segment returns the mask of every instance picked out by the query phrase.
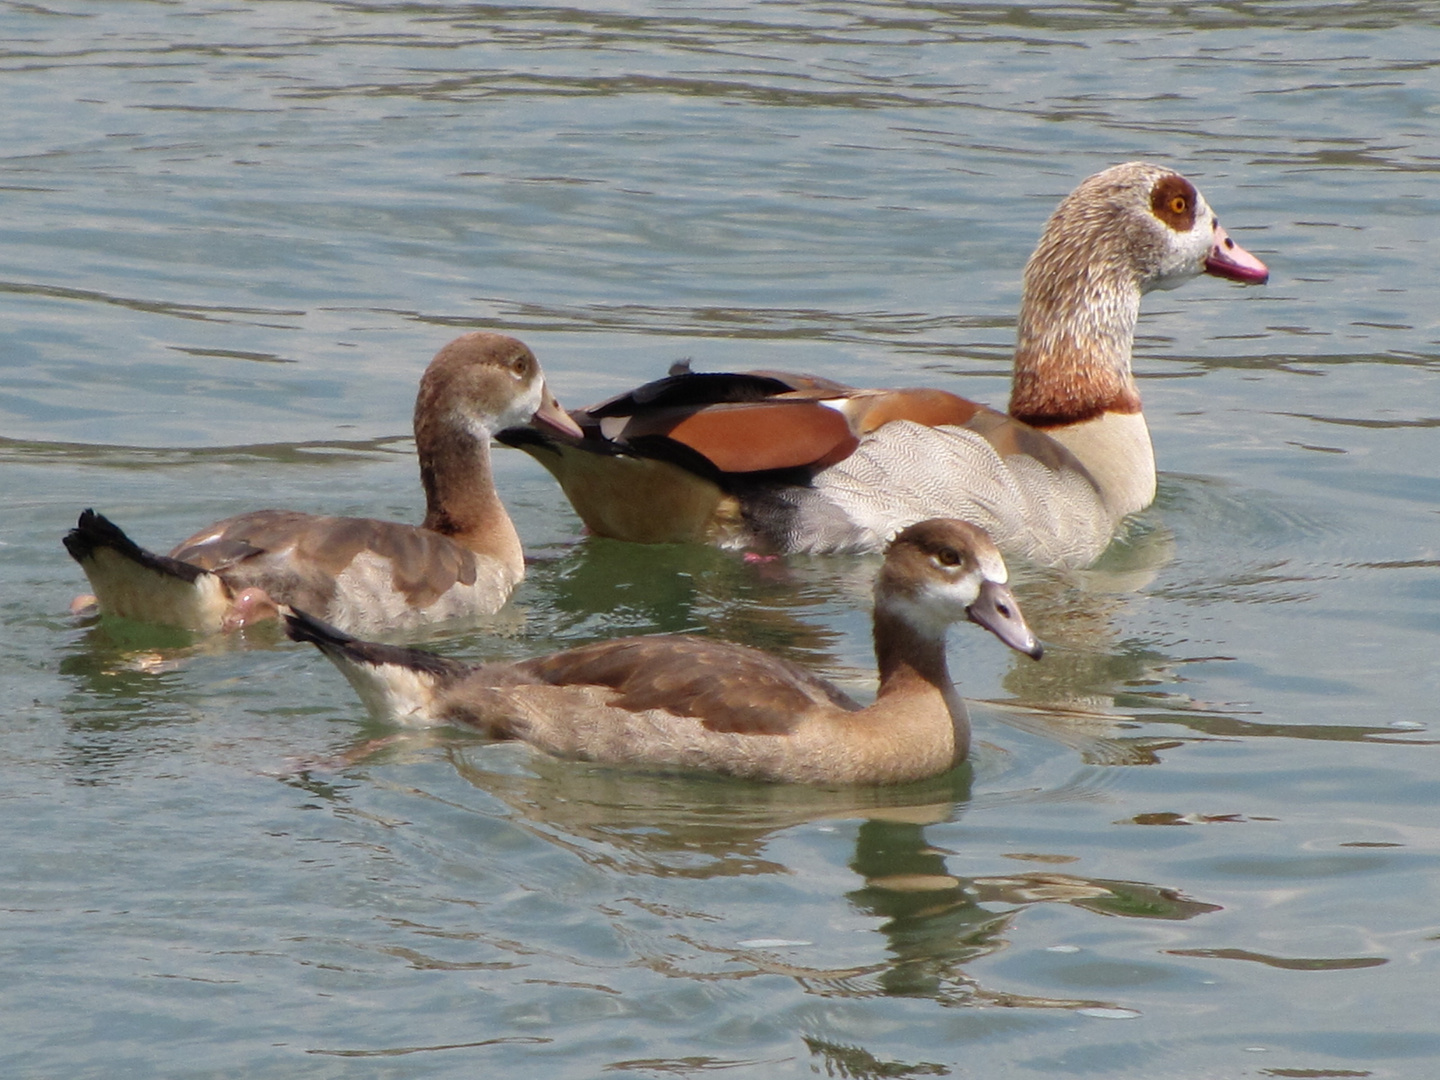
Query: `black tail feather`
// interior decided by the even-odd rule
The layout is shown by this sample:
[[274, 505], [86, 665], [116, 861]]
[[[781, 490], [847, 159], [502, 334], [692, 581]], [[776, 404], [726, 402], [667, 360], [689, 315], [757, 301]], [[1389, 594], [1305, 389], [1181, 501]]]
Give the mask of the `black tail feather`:
[[65, 548], [76, 561], [83, 564], [99, 549], [110, 549], [144, 567], [179, 578], [186, 582], [193, 582], [206, 572], [197, 566], [150, 552], [136, 544], [117, 526], [107, 518], [87, 507], [80, 515], [76, 526], [61, 539]]
[[599, 418], [635, 415], [639, 411], [666, 408], [695, 408], [714, 404], [762, 401], [793, 389], [792, 383], [771, 375], [758, 373], [695, 373], [688, 370], [657, 379], [584, 410], [592, 417]]
[[361, 640], [300, 609], [291, 607], [283, 610], [286, 632], [293, 641], [312, 644], [330, 656], [373, 666], [395, 665], [430, 674], [446, 682], [462, 677], [473, 669], [469, 665], [420, 649]]
[[[620, 441], [598, 438], [577, 439], [554, 432], [519, 426], [501, 430], [493, 436], [497, 442], [530, 454], [544, 463], [538, 452], [543, 451], [558, 455], [563, 447], [567, 446], [603, 456], [648, 458], [663, 461], [693, 473], [723, 488], [728, 487], [728, 478], [707, 458], [684, 444], [662, 435], [644, 435]], [[807, 473], [800, 481], [809, 480]]]

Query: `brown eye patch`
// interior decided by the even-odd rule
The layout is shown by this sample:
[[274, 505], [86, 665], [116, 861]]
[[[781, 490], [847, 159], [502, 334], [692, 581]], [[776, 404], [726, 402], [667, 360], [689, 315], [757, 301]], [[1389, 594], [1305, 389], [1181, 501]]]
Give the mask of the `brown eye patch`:
[[1151, 209], [1156, 217], [1177, 232], [1188, 232], [1194, 227], [1197, 198], [1196, 188], [1187, 180], [1179, 175], [1171, 174], [1160, 179], [1152, 189]]

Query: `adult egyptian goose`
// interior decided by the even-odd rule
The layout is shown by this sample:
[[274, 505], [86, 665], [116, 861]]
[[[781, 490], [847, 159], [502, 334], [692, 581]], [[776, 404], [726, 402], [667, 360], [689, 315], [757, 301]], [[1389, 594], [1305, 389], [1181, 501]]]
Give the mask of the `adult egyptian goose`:
[[587, 527], [596, 534], [645, 542], [698, 541], [765, 551], [818, 552], [878, 549], [904, 525], [933, 515], [957, 517], [982, 526], [1003, 550], [1049, 566], [1086, 565], [1104, 551], [1122, 518], [1149, 505], [1157, 487], [1153, 453], [1131, 367], [1131, 350], [1141, 294], [1176, 287], [1201, 272], [1252, 284], [1268, 280], [1267, 267], [1229, 238], [1195, 185], [1167, 167], [1137, 162], [1113, 167], [1085, 180], [1056, 209], [1025, 269], [1009, 415], [938, 390], [859, 390], [821, 378], [766, 372], [711, 374], [682, 372], [572, 414], [585, 433], [578, 439], [531, 429], [503, 430], [496, 438], [530, 453], [554, 475]]
[[912, 525], [891, 541], [874, 589], [874, 637], [880, 680], [876, 702], [863, 708], [835, 687], [788, 661], [741, 645], [687, 636], [653, 636], [610, 640], [513, 664], [471, 666], [419, 650], [361, 642], [300, 612], [287, 613], [287, 633], [296, 640], [313, 642], [340, 668], [375, 715], [412, 724], [452, 723], [473, 726], [496, 738], [522, 740], [554, 755], [620, 765], [715, 771], [753, 779], [821, 784], [881, 784], [917, 780], [946, 771], [966, 757], [970, 740], [967, 711], [946, 669], [945, 634], [950, 623], [968, 619], [986, 627], [1008, 645], [1038, 659], [1042, 652], [1007, 586], [1007, 570], [998, 550], [982, 531], [962, 521], [935, 519]]
[[493, 484], [489, 452], [492, 431], [528, 421], [576, 438], [581, 432], [550, 395], [535, 355], [520, 340], [477, 331], [457, 338], [439, 351], [422, 376], [414, 412], [414, 433], [428, 511], [421, 526], [363, 518], [321, 516], [289, 510], [258, 510], [223, 520], [193, 535], [163, 557], [143, 550], [103, 516], [87, 508], [63, 543], [88, 576], [102, 612], [210, 634], [278, 615], [277, 604], [296, 605], [318, 612], [337, 625], [363, 633], [402, 630], [426, 623], [493, 612], [503, 605], [524, 573], [521, 543]]

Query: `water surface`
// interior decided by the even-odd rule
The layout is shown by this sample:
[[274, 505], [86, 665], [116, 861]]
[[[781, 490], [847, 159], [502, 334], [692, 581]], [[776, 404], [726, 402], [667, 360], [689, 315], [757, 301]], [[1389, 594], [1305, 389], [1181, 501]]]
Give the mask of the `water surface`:
[[[72, 1], [0, 5], [0, 304], [0, 596], [5, 967], [0, 1054], [7, 1077], [611, 1075], [1121, 1077], [1430, 1077], [1437, 1067], [1435, 710], [1440, 488], [1434, 271], [1440, 8], [1432, 3], [1039, 4], [797, 3], [542, 5]], [[1135, 358], [1161, 468], [1160, 497], [1094, 570], [1067, 576], [1021, 568], [1021, 599], [1051, 651], [1035, 665], [962, 628], [951, 651], [978, 728], [974, 766], [896, 791], [822, 792], [616, 771], [547, 760], [451, 731], [404, 735], [374, 724], [322, 658], [265, 634], [197, 644], [65, 614], [84, 581], [57, 541], [92, 504], [159, 549], [217, 517], [264, 504], [416, 520], [421, 503], [407, 427], [417, 374], [441, 343], [469, 328], [505, 329], [536, 349], [563, 401], [588, 403], [690, 358], [698, 369], [781, 366], [877, 385], [926, 381], [996, 404], [1005, 398], [1021, 267], [1052, 205], [1085, 174], [1139, 156], [1175, 164], [1200, 184], [1233, 236], [1272, 266], [1262, 290], [1207, 279], [1146, 299]], [[515, 605], [483, 626], [433, 638], [451, 656], [514, 656], [618, 633], [695, 630], [771, 647], [871, 694], [864, 558], [749, 564], [716, 552], [587, 540], [549, 477], [523, 455], [499, 452], [497, 474], [533, 562]]]

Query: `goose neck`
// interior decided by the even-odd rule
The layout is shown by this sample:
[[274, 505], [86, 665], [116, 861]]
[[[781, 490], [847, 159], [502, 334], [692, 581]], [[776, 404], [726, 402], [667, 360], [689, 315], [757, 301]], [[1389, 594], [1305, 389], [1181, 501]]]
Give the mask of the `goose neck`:
[[455, 421], [437, 423], [418, 417], [415, 430], [422, 485], [426, 499], [426, 512], [423, 527], [445, 535], [481, 554], [494, 556], [514, 568], [524, 567], [520, 540], [494, 486], [488, 435], [475, 432]]
[[1131, 355], [1141, 293], [1139, 281], [1121, 258], [1111, 256], [1089, 244], [1062, 244], [1047, 236], [1026, 267], [1019, 321], [1010, 414], [1034, 426], [1047, 427], [1087, 420], [1106, 412], [1140, 412], [1140, 399], [1131, 370]]
[[944, 631], [921, 628], [892, 606], [881, 601], [877, 603], [874, 615], [874, 644], [880, 681], [879, 694], [883, 697], [902, 691], [913, 691], [931, 688], [947, 695], [952, 685], [947, 666]]

